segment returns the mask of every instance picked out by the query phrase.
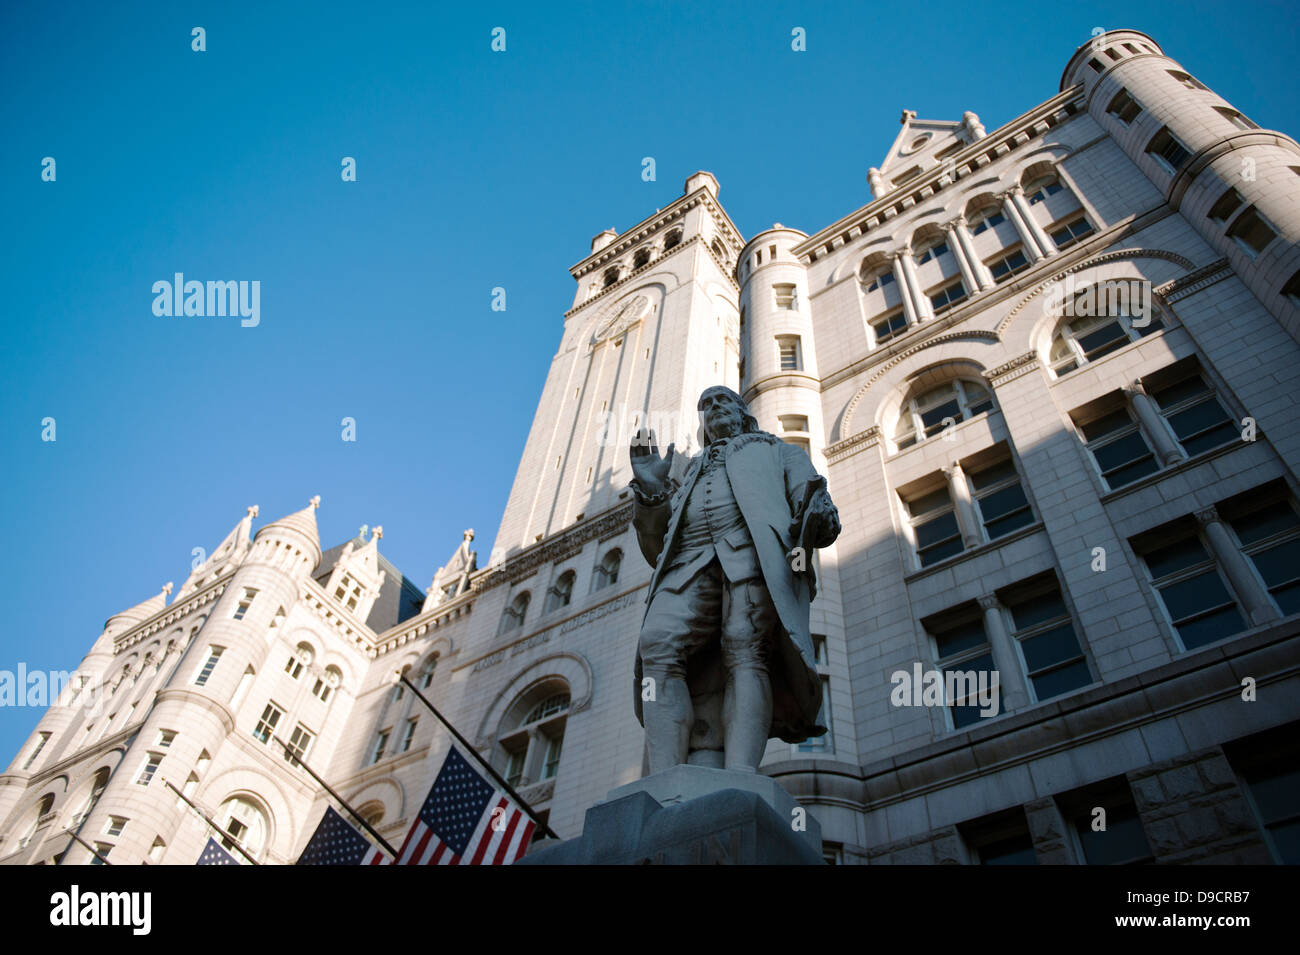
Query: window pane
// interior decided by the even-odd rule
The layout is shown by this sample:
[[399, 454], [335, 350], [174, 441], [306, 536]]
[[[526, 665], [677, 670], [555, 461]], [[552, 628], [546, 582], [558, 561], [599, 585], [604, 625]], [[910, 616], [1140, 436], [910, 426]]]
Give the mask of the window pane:
[[981, 621], [977, 619], [935, 635], [938, 656], [942, 659], [986, 644], [987, 638]]
[[1223, 423], [1203, 432], [1194, 437], [1182, 440], [1182, 445], [1190, 456], [1221, 446], [1235, 440], [1239, 434], [1237, 426], [1228, 420]]
[[1088, 359], [1094, 360], [1128, 343], [1128, 336], [1117, 321], [1113, 321], [1095, 331], [1079, 337], [1078, 341]]
[[1031, 673], [1051, 666], [1080, 655], [1079, 645], [1071, 627], [1068, 623], [1020, 641], [1027, 667]]
[[[1169, 422], [1176, 435], [1180, 440], [1230, 420], [1216, 400], [1208, 399], [1167, 416]], [[1235, 433], [1236, 428], [1230, 428], [1230, 433]]]
[[1266, 550], [1250, 555], [1269, 589], [1300, 578], [1300, 538], [1283, 542]]
[[1104, 473], [1136, 461], [1149, 453], [1149, 449], [1141, 435], [1135, 431], [1102, 446], [1091, 448]]
[[1147, 552], [1144, 558], [1154, 578], [1159, 578], [1209, 559], [1208, 555], [1199, 539], [1194, 536], [1189, 536], [1181, 540]]
[[950, 505], [951, 502], [946, 489], [941, 489], [911, 500], [907, 505], [910, 514], [914, 517], [919, 517], [930, 512]]
[[984, 496], [978, 499], [979, 508], [985, 519], [989, 524], [1015, 511], [1022, 511], [1028, 507], [1027, 500], [1019, 483]]
[[956, 422], [962, 421], [962, 416], [958, 402], [954, 399], [920, 413], [927, 436], [944, 427], [944, 418], [950, 417]]
[[979, 847], [977, 851], [981, 865], [1036, 865], [1037, 861], [1029, 834], [1023, 834]]
[[1173, 620], [1178, 621], [1214, 607], [1233, 604], [1233, 600], [1216, 572], [1212, 570], [1158, 589]]
[[1245, 628], [1244, 622], [1234, 605], [1176, 628], [1185, 647], [1193, 649], [1239, 632]]
[[1230, 523], [1243, 544], [1247, 545], [1287, 529], [1300, 525], [1300, 519], [1292, 508], [1284, 501], [1279, 501], [1248, 514], [1232, 519]]
[[1082, 659], [1072, 664], [1032, 678], [1035, 694], [1040, 702], [1088, 685], [1093, 681], [1086, 664]]
[[947, 539], [958, 535], [958, 528], [954, 513], [949, 513], [931, 521], [918, 525], [915, 530], [919, 549], [925, 549]]
[[976, 491], [982, 490], [1002, 480], [1017, 476], [1017, 473], [1011, 461], [1006, 459], [990, 467], [971, 473], [971, 481]]
[[1079, 427], [1087, 441], [1091, 442], [1133, 424], [1132, 420], [1123, 409], [1114, 411]]
[[1091, 826], [1091, 815], [1080, 817], [1075, 824], [1087, 865], [1108, 865], [1123, 864], [1151, 858], [1151, 852], [1135, 808], [1131, 806], [1118, 806], [1107, 811], [1105, 831], [1094, 831]]
[[1067, 615], [1066, 608], [1059, 592], [1054, 591], [1024, 600], [1017, 601], [1009, 607], [1016, 631], [1026, 630], [1040, 623]]
[[1199, 377], [1194, 376], [1187, 379], [1157, 390], [1150, 392], [1151, 396], [1162, 409], [1166, 409], [1179, 402], [1200, 394], [1208, 393], [1209, 389]]

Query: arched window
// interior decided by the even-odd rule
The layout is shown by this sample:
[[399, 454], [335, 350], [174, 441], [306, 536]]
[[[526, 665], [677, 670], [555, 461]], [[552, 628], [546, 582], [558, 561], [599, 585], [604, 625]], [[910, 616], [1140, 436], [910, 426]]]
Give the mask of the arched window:
[[569, 569], [559, 576], [547, 593], [545, 612], [550, 612], [569, 605], [577, 573]]
[[1102, 282], [1081, 290], [1062, 307], [1063, 317], [1053, 337], [1049, 354], [1049, 364], [1054, 374], [1058, 377], [1125, 346], [1162, 327], [1159, 315], [1153, 310], [1144, 318], [1140, 314], [1140, 304], [1133, 301], [1130, 281]]
[[342, 672], [338, 667], [331, 665], [326, 667], [322, 675], [316, 679], [312, 691], [313, 695], [323, 702], [327, 702], [331, 695], [342, 683]]
[[719, 239], [715, 238], [711, 244], [711, 248], [715, 255], [720, 259], [726, 260], [726, 253], [724, 248]]
[[619, 280], [620, 274], [620, 268], [617, 266], [612, 266], [604, 271], [603, 286], [607, 288], [613, 285]]
[[665, 238], [664, 245], [665, 252], [669, 251], [677, 246], [681, 243], [682, 233], [680, 230], [674, 230]]
[[941, 385], [916, 391], [903, 402], [893, 434], [894, 445], [900, 450], [934, 436], [947, 427], [968, 419], [994, 408], [993, 398], [985, 386], [969, 379], [955, 378]]
[[995, 202], [987, 202], [984, 204], [975, 206], [966, 212], [967, 226], [972, 235], [978, 235], [989, 229], [997, 227], [1006, 221], [1000, 207]]
[[507, 712], [497, 739], [504, 754], [504, 776], [512, 786], [526, 786], [554, 778], [558, 772], [571, 695], [566, 684], [557, 680], [544, 683], [523, 694]]
[[430, 687], [433, 681], [439, 658], [439, 654], [435, 652], [425, 664], [422, 668], [418, 684], [422, 690]]
[[1064, 188], [1055, 172], [1041, 172], [1026, 180], [1023, 184], [1023, 190], [1028, 201], [1031, 205], [1044, 201]]
[[29, 845], [40, 825], [42, 818], [52, 810], [55, 794], [48, 793], [43, 795], [30, 812], [30, 820], [18, 842], [18, 849], [24, 849]]
[[307, 642], [300, 642], [288, 659], [283, 671], [287, 673], [295, 680], [299, 679], [304, 669], [312, 664], [314, 657], [313, 649]]
[[605, 554], [595, 570], [593, 581], [593, 590], [600, 590], [617, 582], [622, 559], [622, 549], [615, 548]]
[[523, 591], [517, 595], [503, 613], [500, 629], [502, 634], [523, 627], [527, 609], [530, 599], [530, 591]]
[[78, 805], [72, 821], [72, 827], [76, 828], [90, 815], [107, 785], [110, 773], [109, 768], [105, 767], [96, 771], [90, 783]]
[[234, 840], [238, 840], [243, 849], [253, 858], [259, 858], [267, 843], [269, 832], [269, 823], [267, 815], [261, 807], [246, 797], [231, 797], [221, 804], [215, 819], [227, 835], [219, 837], [221, 845], [228, 850], [234, 851]]
[[255, 677], [255, 672], [252, 666], [248, 665], [242, 675], [230, 700], [230, 709], [233, 711], [239, 707], [246, 695]]
[[890, 261], [881, 254], [864, 259], [859, 268], [859, 279], [867, 291], [882, 290], [896, 283], [896, 278]]
[[650, 262], [651, 257], [651, 253], [649, 249], [644, 248], [637, 251], [634, 256], [633, 263], [633, 268], [638, 269]]
[[932, 259], [937, 259], [944, 254], [951, 254], [946, 237], [942, 232], [934, 231], [925, 236], [913, 240], [912, 252], [917, 264], [922, 264]]
[[366, 803], [356, 810], [363, 820], [372, 827], [376, 827], [384, 820], [385, 814], [384, 803], [374, 800]]

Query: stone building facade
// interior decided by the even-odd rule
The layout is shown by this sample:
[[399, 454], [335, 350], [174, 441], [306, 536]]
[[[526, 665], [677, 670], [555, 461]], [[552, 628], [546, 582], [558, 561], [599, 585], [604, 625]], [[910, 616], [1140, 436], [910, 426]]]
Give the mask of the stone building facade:
[[845, 529], [821, 554], [812, 628], [827, 689], [826, 738], [795, 745], [771, 741], [762, 765], [820, 820], [829, 860], [846, 863], [1296, 862], [1300, 855], [1300, 434], [1291, 409], [1300, 367], [1300, 147], [1289, 135], [1261, 129], [1138, 31], [1111, 30], [1068, 59], [1057, 95], [991, 132], [969, 111], [957, 122], [924, 121], [907, 111], [891, 153], [868, 174], [872, 200], [812, 235], [779, 225], [746, 240], [719, 203], [717, 180], [701, 171], [672, 204], [623, 232], [604, 231], [572, 271], [577, 288], [487, 565], [463, 541], [424, 594], [379, 554], [377, 534], [322, 554], [313, 505], [252, 532], [253, 509], [167, 603], [166, 592], [109, 619], [61, 704], [50, 708], [0, 781], [0, 862], [91, 862], [69, 829], [116, 862], [193, 863], [211, 831], [162, 781], [173, 783], [262, 862], [290, 863], [302, 849], [327, 801], [274, 742], [288, 742], [391, 841], [400, 841], [446, 753], [449, 735], [392, 675], [403, 669], [565, 838], [578, 834], [586, 808], [643, 772], [643, 736], [631, 710], [633, 654], [649, 576], [630, 525], [628, 437], [645, 423], [682, 452], [698, 451], [695, 400], [712, 383], [739, 390], [764, 428], [805, 448], [828, 481]]

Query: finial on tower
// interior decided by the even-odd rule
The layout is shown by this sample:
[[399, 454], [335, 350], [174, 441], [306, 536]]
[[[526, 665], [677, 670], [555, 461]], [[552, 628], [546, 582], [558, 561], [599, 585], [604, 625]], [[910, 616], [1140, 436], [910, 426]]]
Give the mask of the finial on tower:
[[475, 534], [474, 530], [471, 528], [467, 529], [463, 532], [463, 536], [466, 541], [473, 541]]
[[162, 589], [162, 593], [169, 596], [172, 592], [174, 587], [173, 582], [168, 582], [163, 585]]
[[252, 505], [247, 508], [247, 513], [250, 518], [254, 518], [258, 517], [259, 511], [259, 505]]
[[900, 121], [900, 125], [906, 125], [910, 119], [916, 119], [917, 115], [916, 111], [912, 110], [904, 109], [901, 116]]
[[314, 495], [309, 501], [309, 505], [314, 508], [318, 509], [320, 505], [321, 499], [320, 495]]
[[372, 534], [372, 539], [382, 539], [383, 535], [383, 529], [381, 525], [374, 527]]

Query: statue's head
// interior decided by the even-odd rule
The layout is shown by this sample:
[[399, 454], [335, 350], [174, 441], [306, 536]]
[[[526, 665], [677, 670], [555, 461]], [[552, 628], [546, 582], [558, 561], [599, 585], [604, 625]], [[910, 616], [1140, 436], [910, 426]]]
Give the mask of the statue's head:
[[717, 438], [759, 431], [758, 421], [749, 411], [748, 406], [738, 394], [726, 386], [711, 386], [702, 393], [697, 404], [700, 422], [699, 439], [702, 448]]

